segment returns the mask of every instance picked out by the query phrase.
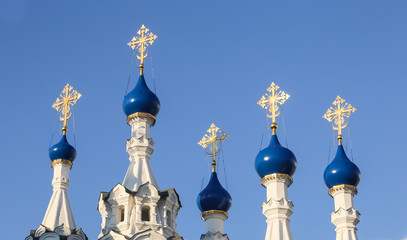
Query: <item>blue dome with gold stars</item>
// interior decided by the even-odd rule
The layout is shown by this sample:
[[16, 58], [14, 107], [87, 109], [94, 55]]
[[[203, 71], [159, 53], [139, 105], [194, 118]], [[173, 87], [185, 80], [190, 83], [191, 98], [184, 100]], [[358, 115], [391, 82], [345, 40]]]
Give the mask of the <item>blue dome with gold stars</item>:
[[75, 148], [69, 144], [67, 140], [66, 135], [63, 135], [60, 141], [49, 149], [49, 156], [52, 162], [53, 161], [59, 159], [67, 160], [71, 162], [75, 160], [77, 154]]
[[123, 109], [126, 115], [128, 116], [137, 112], [146, 113], [150, 114], [157, 117], [160, 107], [160, 102], [158, 98], [148, 87], [144, 79], [144, 75], [140, 75], [137, 83], [134, 89], [127, 94], [124, 98], [123, 103]]
[[202, 190], [198, 196], [197, 201], [198, 208], [203, 212], [211, 210], [218, 210], [226, 212], [229, 210], [232, 204], [232, 199], [229, 193], [223, 188], [218, 179], [216, 172], [212, 172], [211, 177], [207, 186]]
[[326, 167], [324, 174], [324, 181], [328, 188], [332, 188], [334, 186], [345, 184], [354, 186], [356, 187], [359, 183], [361, 177], [361, 173], [358, 167], [347, 157], [342, 145], [339, 145], [336, 155], [332, 162]]
[[297, 165], [297, 161], [295, 156], [292, 151], [287, 148], [283, 147], [279, 142], [277, 135], [272, 135], [271, 140], [269, 146], [259, 152], [256, 158], [255, 163], [255, 168], [259, 176], [262, 178], [267, 175], [276, 173], [285, 174], [292, 176], [295, 172]]

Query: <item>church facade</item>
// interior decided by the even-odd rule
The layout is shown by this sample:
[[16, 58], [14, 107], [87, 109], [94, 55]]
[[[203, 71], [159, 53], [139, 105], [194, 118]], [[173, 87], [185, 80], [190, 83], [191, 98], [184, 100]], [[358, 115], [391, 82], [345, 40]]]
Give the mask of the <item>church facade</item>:
[[[128, 44], [134, 51], [138, 51], [140, 73], [136, 87], [126, 95], [123, 102], [123, 109], [126, 114], [131, 136], [126, 143], [126, 149], [129, 155], [129, 165], [123, 182], [116, 185], [109, 191], [99, 193], [98, 209], [101, 217], [101, 227], [98, 240], [182, 240], [182, 236], [177, 230], [177, 218], [181, 205], [180, 197], [175, 188], [160, 189], [150, 163], [155, 144], [150, 134], [150, 128], [155, 124], [160, 108], [160, 100], [147, 86], [144, 75], [144, 60], [147, 56], [146, 47], [152, 45], [157, 37], [143, 25], [137, 35]], [[279, 108], [290, 96], [279, 88], [276, 84], [272, 83], [263, 97], [257, 103], [267, 111], [267, 115], [272, 121], [272, 135], [269, 145], [260, 151], [255, 159], [255, 168], [260, 178], [260, 184], [266, 188], [266, 202], [262, 204], [263, 214], [266, 219], [265, 240], [293, 240], [290, 224], [290, 217], [294, 210], [293, 205], [288, 196], [288, 190], [293, 181], [293, 177], [297, 167], [296, 155], [289, 149], [281, 145], [277, 135]], [[81, 96], [73, 87], [67, 84], [53, 106], [60, 114], [60, 119], [63, 123], [61, 140], [50, 148], [49, 155], [54, 173], [52, 181], [53, 193], [42, 222], [37, 229], [31, 230], [25, 240], [89, 240], [84, 231], [76, 226], [68, 198], [69, 174], [76, 156], [76, 149], [68, 143], [67, 127], [71, 114], [71, 108]], [[361, 175], [359, 168], [348, 158], [342, 145], [342, 130], [347, 126], [349, 117], [356, 109], [338, 96], [323, 117], [332, 123], [334, 130], [338, 131], [338, 147], [336, 155], [324, 172], [324, 179], [330, 195], [334, 200], [334, 210], [331, 214], [331, 221], [336, 227], [336, 240], [358, 240], [356, 226], [359, 222], [359, 212], [353, 207], [353, 201]], [[198, 144], [204, 148], [208, 156], [212, 158], [212, 167], [211, 176], [205, 188], [199, 193], [197, 201], [205, 227], [204, 233], [200, 236], [200, 240], [228, 240], [229, 238], [223, 226], [225, 220], [229, 217], [228, 212], [232, 205], [232, 197], [218, 180], [217, 163], [221, 148], [229, 136], [213, 124]]]

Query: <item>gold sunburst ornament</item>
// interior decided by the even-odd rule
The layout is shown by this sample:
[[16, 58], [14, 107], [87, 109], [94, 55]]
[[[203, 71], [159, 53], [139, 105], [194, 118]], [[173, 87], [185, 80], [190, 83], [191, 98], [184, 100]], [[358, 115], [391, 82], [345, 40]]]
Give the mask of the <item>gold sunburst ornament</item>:
[[261, 99], [256, 103], [259, 105], [263, 108], [267, 110], [268, 110], [267, 117], [271, 118], [272, 120], [271, 128], [273, 129], [273, 135], [276, 135], [276, 130], [277, 126], [276, 121], [276, 117], [280, 115], [280, 111], [279, 106], [280, 105], [284, 104], [286, 100], [291, 96], [283, 91], [276, 91], [280, 88], [273, 81], [270, 86], [267, 90], [270, 93], [267, 93], [261, 97]]
[[130, 46], [134, 51], [137, 47], [138, 52], [139, 51], [140, 55], [137, 55], [137, 57], [140, 61], [140, 75], [143, 75], [144, 61], [144, 59], [149, 55], [146, 51], [146, 47], [153, 44], [155, 39], [159, 36], [153, 34], [153, 33], [148, 31], [151, 31], [143, 25], [137, 33], [140, 36], [134, 36], [131, 41], [126, 45]]
[[208, 150], [207, 154], [212, 157], [212, 172], [216, 172], [216, 156], [220, 154], [220, 150], [217, 144], [221, 145], [230, 136], [225, 133], [219, 130], [219, 128], [215, 126], [216, 125], [212, 123], [210, 127], [207, 131], [210, 134], [205, 134], [202, 139], [197, 143], [203, 147], [203, 148]]
[[72, 113], [70, 110], [71, 110], [71, 106], [73, 106], [81, 96], [82, 95], [75, 90], [74, 91], [73, 87], [68, 84], [66, 84], [60, 95], [61, 99], [57, 98], [55, 102], [52, 106], [55, 109], [60, 113], [60, 121], [64, 122], [63, 123], [63, 125], [62, 132], [63, 130], [63, 135], [66, 135], [67, 129], [68, 131], [67, 124], [67, 120], [71, 117]]
[[332, 104], [334, 105], [332, 108], [332, 105], [322, 117], [326, 119], [330, 122], [332, 122], [332, 125], [333, 129], [338, 131], [338, 137], [339, 145], [342, 145], [342, 129], [343, 129], [348, 125], [347, 121], [351, 114], [356, 111], [356, 108], [355, 108], [348, 103], [345, 103], [345, 100], [343, 99], [338, 95], [335, 100]]

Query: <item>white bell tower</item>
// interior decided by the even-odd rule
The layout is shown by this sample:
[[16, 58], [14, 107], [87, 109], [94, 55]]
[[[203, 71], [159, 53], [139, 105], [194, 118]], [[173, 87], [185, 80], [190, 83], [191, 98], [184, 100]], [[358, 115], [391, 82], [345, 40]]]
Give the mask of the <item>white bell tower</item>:
[[150, 164], [150, 157], [154, 150], [154, 143], [149, 134], [150, 128], [155, 121], [155, 117], [149, 114], [143, 113], [136, 113], [128, 118], [128, 122], [132, 128], [132, 136], [127, 142], [127, 151], [129, 155], [130, 164], [124, 180], [123, 184], [118, 184], [109, 192], [102, 192], [100, 196], [98, 209], [102, 217], [102, 229], [99, 235], [99, 240], [144, 239], [147, 237], [152, 240], [177, 239], [182, 239], [177, 232], [176, 218], [181, 207], [178, 195], [174, 188], [160, 191]]
[[290, 96], [283, 91], [278, 91], [279, 87], [273, 81], [266, 93], [257, 103], [267, 111], [267, 117], [272, 118], [271, 130], [272, 128], [272, 134], [269, 146], [261, 150], [258, 154], [255, 161], [255, 167], [257, 172], [261, 178], [261, 183], [267, 190], [267, 197], [262, 206], [263, 214], [266, 218], [267, 227], [265, 240], [293, 240], [290, 224], [290, 217], [293, 212], [293, 203], [288, 198], [287, 189], [294, 182], [292, 177], [295, 172], [297, 164], [296, 158], [292, 151], [282, 146], [279, 141], [276, 133], [277, 128], [276, 117], [280, 115], [279, 105], [283, 104]]
[[150, 129], [155, 123], [160, 105], [158, 98], [148, 87], [145, 81], [143, 72], [144, 64], [144, 59], [147, 55], [146, 47], [152, 44], [157, 37], [153, 34], [143, 25], [138, 32], [138, 36], [133, 38], [128, 44], [132, 49], [140, 51], [137, 57], [140, 61], [140, 75], [135, 88], [126, 95], [123, 102], [123, 109], [127, 116], [127, 122], [131, 127], [131, 137], [127, 141], [126, 146], [129, 156], [130, 164], [122, 184], [118, 184], [109, 192], [102, 192], [99, 198], [98, 210], [102, 217], [100, 240], [137, 240], [148, 239], [152, 240], [183, 239], [178, 233], [176, 219], [181, 206], [177, 192], [173, 189], [160, 190], [152, 169], [150, 163], [151, 156], [154, 151], [154, 142], [150, 135]]
[[324, 175], [324, 180], [329, 190], [329, 195], [334, 198], [334, 212], [331, 213], [331, 221], [336, 227], [336, 240], [358, 240], [356, 226], [359, 222], [360, 212], [354, 209], [353, 198], [357, 193], [357, 186], [359, 183], [361, 176], [360, 170], [347, 156], [342, 145], [342, 131], [348, 124], [347, 120], [356, 109], [339, 96], [338, 95], [333, 103], [334, 106], [329, 108], [323, 117], [333, 124], [333, 129], [338, 131], [338, 149], [335, 157], [325, 170]]
[[201, 212], [201, 217], [205, 222], [205, 233], [201, 235], [201, 240], [229, 240], [228, 235], [224, 233], [224, 222], [228, 217], [228, 211], [232, 204], [232, 199], [227, 190], [223, 188], [218, 179], [216, 170], [217, 160], [216, 158], [221, 152], [220, 146], [229, 136], [212, 123], [210, 127], [206, 132], [210, 134], [205, 134], [198, 144], [205, 148], [208, 156], [212, 157], [212, 172], [207, 186], [199, 193], [197, 201], [198, 207], [202, 213]]
[[81, 229], [76, 227], [75, 221], [72, 212], [67, 193], [70, 182], [69, 174], [76, 156], [76, 150], [68, 143], [66, 134], [68, 129], [67, 126], [67, 121], [71, 115], [70, 108], [82, 96], [68, 84], [67, 84], [60, 95], [61, 99], [57, 98], [56, 102], [52, 106], [61, 114], [60, 119], [63, 123], [63, 134], [60, 141], [49, 149], [49, 156], [51, 160], [51, 166], [55, 172], [52, 181], [53, 193], [43, 220], [41, 225], [35, 231], [31, 231], [30, 236], [26, 237], [26, 240], [58, 240], [62, 239], [73, 240], [87, 240], [88, 238]]

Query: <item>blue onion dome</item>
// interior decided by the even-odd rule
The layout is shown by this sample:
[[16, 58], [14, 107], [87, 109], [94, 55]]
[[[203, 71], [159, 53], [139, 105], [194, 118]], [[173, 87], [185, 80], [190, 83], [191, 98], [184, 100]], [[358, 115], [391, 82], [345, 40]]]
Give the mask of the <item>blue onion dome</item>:
[[346, 155], [342, 145], [339, 145], [336, 155], [332, 162], [326, 167], [324, 174], [324, 181], [328, 188], [332, 188], [334, 186], [345, 184], [354, 186], [356, 187], [360, 181], [361, 175], [359, 168], [351, 161], [349, 159]]
[[295, 173], [297, 165], [297, 161], [295, 156], [291, 150], [282, 146], [281, 145], [276, 135], [272, 135], [271, 140], [269, 146], [259, 152], [256, 158], [255, 163], [255, 168], [259, 176], [262, 178], [267, 175], [276, 173], [285, 174], [289, 175], [291, 177]]
[[137, 112], [148, 113], [156, 117], [160, 108], [160, 102], [158, 98], [148, 87], [144, 79], [144, 75], [140, 75], [137, 83], [134, 89], [127, 94], [124, 98], [123, 103], [123, 109], [126, 115], [128, 116]]
[[75, 148], [69, 144], [67, 140], [66, 135], [63, 135], [60, 141], [49, 149], [49, 156], [52, 162], [53, 161], [59, 159], [67, 160], [71, 162], [75, 160], [77, 154]]
[[232, 204], [232, 199], [229, 193], [223, 188], [218, 179], [216, 172], [212, 172], [211, 177], [207, 186], [202, 190], [198, 196], [197, 201], [198, 208], [203, 212], [211, 210], [218, 210], [226, 212], [229, 210]]

